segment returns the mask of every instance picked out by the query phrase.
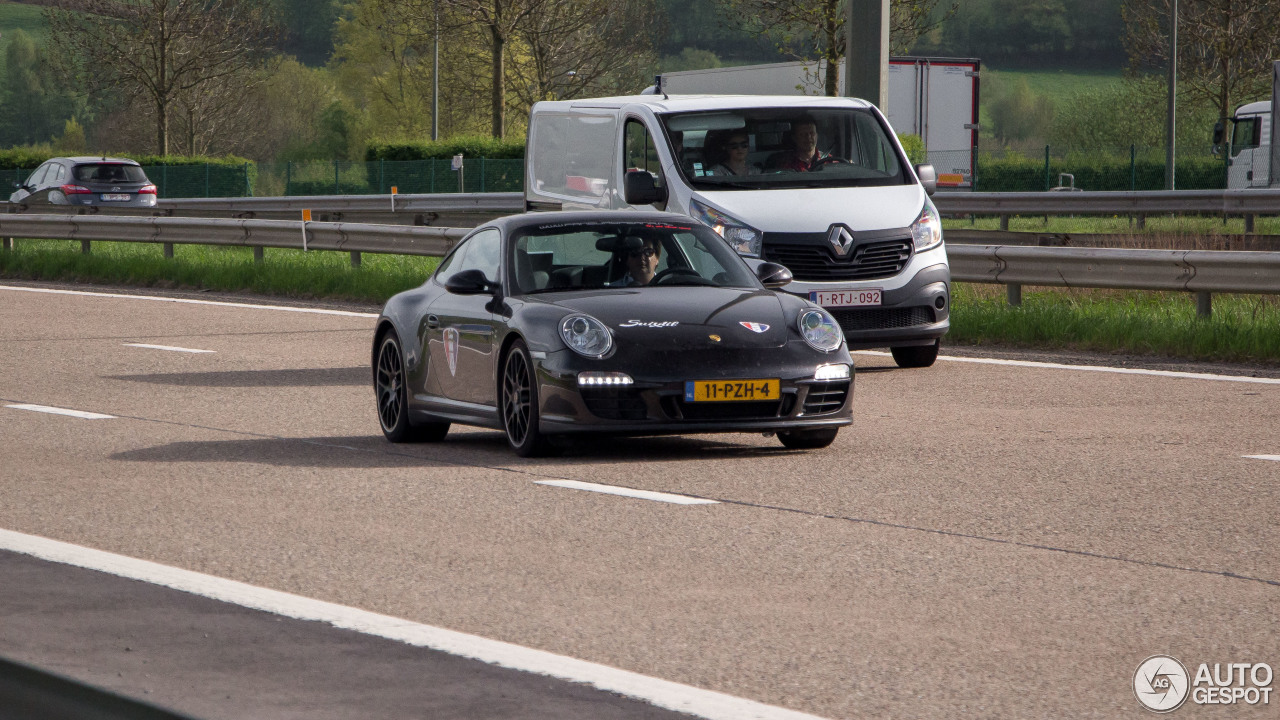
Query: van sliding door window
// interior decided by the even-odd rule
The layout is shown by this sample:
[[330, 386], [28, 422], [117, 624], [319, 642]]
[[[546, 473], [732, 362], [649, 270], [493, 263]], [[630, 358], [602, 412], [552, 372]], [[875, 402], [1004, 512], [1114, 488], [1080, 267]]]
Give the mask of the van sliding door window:
[[531, 142], [536, 149], [531, 153], [533, 189], [536, 193], [577, 198], [598, 199], [603, 197], [614, 168], [613, 161], [615, 153], [610, 150], [616, 142], [617, 119], [611, 114], [594, 115], [590, 114], [561, 115], [546, 113], [535, 114], [530, 134]]

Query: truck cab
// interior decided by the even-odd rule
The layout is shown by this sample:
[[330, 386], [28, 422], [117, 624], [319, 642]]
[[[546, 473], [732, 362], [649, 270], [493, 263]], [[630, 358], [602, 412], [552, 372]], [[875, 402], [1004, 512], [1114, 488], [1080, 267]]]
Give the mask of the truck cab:
[[[1228, 169], [1227, 189], [1265, 188], [1270, 186], [1270, 145], [1272, 114], [1272, 101], [1262, 101], [1241, 105], [1231, 118], [1230, 141], [1226, 146]], [[1215, 129], [1215, 147], [1222, 143], [1221, 133]]]
[[950, 276], [938, 212], [930, 199], [938, 180], [931, 165], [911, 166], [883, 114], [871, 104], [854, 98], [696, 95], [669, 97], [654, 95], [536, 103], [531, 113], [526, 152], [526, 205], [528, 209], [658, 209], [685, 214], [714, 229], [742, 255], [787, 265], [794, 279], [782, 291], [805, 297], [827, 309], [840, 323], [850, 348], [888, 347], [901, 367], [923, 367], [935, 362], [940, 340], [949, 328]]

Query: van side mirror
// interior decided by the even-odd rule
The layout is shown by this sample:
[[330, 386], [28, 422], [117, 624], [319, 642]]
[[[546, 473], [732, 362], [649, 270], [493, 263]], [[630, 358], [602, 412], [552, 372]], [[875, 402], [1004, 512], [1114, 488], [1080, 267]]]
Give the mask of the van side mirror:
[[793, 277], [788, 268], [780, 264], [769, 262], [761, 262], [756, 267], [756, 271], [757, 277], [766, 288], [773, 289], [779, 289], [792, 282]]
[[1225, 138], [1225, 125], [1224, 121], [1220, 120], [1214, 124], [1212, 138], [1212, 144], [1219, 147], [1223, 142]]
[[494, 290], [494, 285], [485, 276], [483, 271], [479, 269], [472, 269], [459, 272], [451, 276], [445, 283], [446, 290], [452, 294], [465, 295], [483, 294]]
[[921, 164], [914, 166], [915, 172], [927, 194], [931, 196], [935, 194], [937, 189], [937, 173], [934, 167], [930, 164]]
[[665, 187], [657, 187], [651, 174], [644, 170], [628, 170], [624, 177], [624, 201], [630, 205], [643, 205], [659, 203], [667, 201], [667, 192]]

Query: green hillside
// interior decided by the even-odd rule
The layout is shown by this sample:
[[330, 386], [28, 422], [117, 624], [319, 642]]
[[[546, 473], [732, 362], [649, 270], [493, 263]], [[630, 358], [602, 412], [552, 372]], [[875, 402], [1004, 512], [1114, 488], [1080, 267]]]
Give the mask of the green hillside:
[[15, 31], [21, 30], [35, 38], [38, 43], [44, 42], [46, 34], [45, 28], [40, 7], [12, 2], [0, 2], [0, 73], [4, 73], [5, 53], [9, 43]]

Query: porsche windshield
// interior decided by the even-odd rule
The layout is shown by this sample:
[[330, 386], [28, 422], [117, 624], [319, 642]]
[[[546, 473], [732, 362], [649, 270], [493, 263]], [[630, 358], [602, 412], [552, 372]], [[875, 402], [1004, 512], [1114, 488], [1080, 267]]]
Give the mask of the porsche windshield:
[[642, 286], [705, 286], [759, 288], [759, 283], [741, 258], [714, 231], [696, 224], [638, 222], [616, 223], [558, 223], [523, 228], [512, 243], [512, 280], [519, 294], [606, 288], [632, 288]]
[[886, 129], [870, 110], [849, 108], [792, 108], [751, 108], [666, 114], [660, 116], [686, 182], [697, 189], [715, 190], [898, 185], [912, 182]]

